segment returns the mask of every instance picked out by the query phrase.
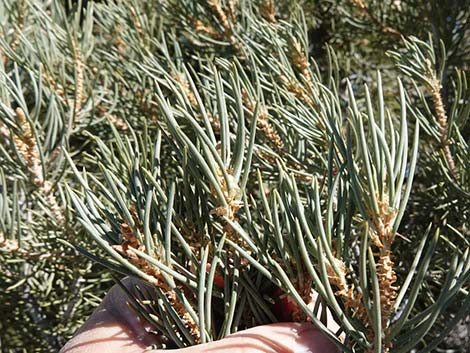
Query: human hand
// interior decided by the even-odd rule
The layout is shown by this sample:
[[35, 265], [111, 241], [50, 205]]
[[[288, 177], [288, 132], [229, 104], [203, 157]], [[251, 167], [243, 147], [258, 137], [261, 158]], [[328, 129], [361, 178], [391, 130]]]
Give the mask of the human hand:
[[[106, 296], [101, 304], [75, 335], [62, 349], [60, 353], [143, 353], [146, 347], [155, 341], [155, 336], [148, 332], [144, 324], [127, 304], [127, 296], [119, 286], [114, 286]], [[165, 350], [165, 352], [188, 353], [211, 352], [289, 353], [298, 352], [327, 353], [338, 353], [336, 346], [332, 343], [310, 323], [277, 323], [252, 328], [231, 335], [219, 341], [176, 350]], [[128, 278], [123, 283], [129, 288], [138, 283], [137, 280]], [[151, 353], [164, 352], [163, 350], [152, 350]]]

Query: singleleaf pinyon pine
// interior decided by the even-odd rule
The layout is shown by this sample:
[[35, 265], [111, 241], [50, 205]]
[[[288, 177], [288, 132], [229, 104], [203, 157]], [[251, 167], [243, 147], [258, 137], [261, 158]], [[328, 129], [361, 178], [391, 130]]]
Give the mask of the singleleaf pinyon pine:
[[[470, 314], [470, 209], [470, 157], [469, 140], [470, 90], [467, 72], [470, 67], [470, 5], [467, 0], [421, 1], [333, 0], [152, 0], [80, 1], [4, 0], [0, 5], [0, 350], [7, 352], [47, 352], [59, 349], [97, 305], [112, 281], [134, 276], [155, 287], [154, 295], [139, 286], [128, 302], [156, 333], [155, 348], [164, 336], [167, 347], [183, 347], [213, 341], [249, 327], [285, 320], [311, 322], [344, 352], [427, 352], [447, 348], [465, 351], [468, 343], [453, 340], [455, 327]], [[341, 328], [332, 332], [325, 324], [326, 308]]]

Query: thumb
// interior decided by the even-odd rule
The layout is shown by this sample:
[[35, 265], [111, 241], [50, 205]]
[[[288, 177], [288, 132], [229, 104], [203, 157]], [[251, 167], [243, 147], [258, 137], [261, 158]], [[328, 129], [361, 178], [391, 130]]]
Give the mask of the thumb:
[[167, 351], [159, 350], [150, 351], [153, 353], [161, 353], [165, 352], [184, 353], [223, 352], [240, 353], [244, 352], [257, 353], [305, 353], [309, 352], [314, 353], [337, 353], [339, 352], [335, 345], [331, 342], [310, 323], [277, 323], [268, 325], [260, 326], [245, 330], [228, 336], [222, 340], [187, 348]]
[[[63, 347], [60, 353], [143, 353], [148, 345], [154, 343], [156, 336], [149, 333], [146, 326], [127, 305], [127, 295], [116, 285], [111, 290], [93, 314], [70, 341]], [[331, 342], [310, 323], [278, 323], [251, 328], [231, 335], [219, 341], [199, 345], [182, 349], [168, 350], [153, 350], [147, 352], [158, 353], [170, 352], [179, 353], [220, 352], [246, 352], [259, 353], [263, 352], [276, 353], [293, 352], [332, 353], [338, 352], [335, 345]], [[126, 279], [125, 285], [132, 288], [132, 284], [137, 282], [131, 279]]]

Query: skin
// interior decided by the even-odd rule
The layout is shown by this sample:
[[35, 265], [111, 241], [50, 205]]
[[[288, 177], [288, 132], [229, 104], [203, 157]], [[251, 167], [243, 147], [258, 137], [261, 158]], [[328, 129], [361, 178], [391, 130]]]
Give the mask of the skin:
[[[147, 332], [147, 328], [127, 305], [127, 297], [120, 287], [114, 286], [110, 291], [96, 310], [70, 341], [62, 349], [60, 353], [136, 353], [150, 352], [154, 353], [163, 352], [163, 350], [155, 350], [145, 351], [146, 347], [155, 341], [155, 336]], [[310, 323], [278, 323], [269, 325], [261, 326], [238, 332], [218, 341], [182, 349], [166, 350], [164, 352], [187, 353], [210, 352], [255, 353], [291, 353], [295, 352], [300, 353], [304, 352], [321, 353], [338, 353], [337, 348]], [[131, 291], [135, 284], [146, 287], [146, 285], [139, 281], [128, 278], [123, 283]]]

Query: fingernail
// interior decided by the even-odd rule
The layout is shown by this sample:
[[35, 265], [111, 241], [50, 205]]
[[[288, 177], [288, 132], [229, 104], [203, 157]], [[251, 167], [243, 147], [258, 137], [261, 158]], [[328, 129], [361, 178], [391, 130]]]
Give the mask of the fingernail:
[[336, 346], [322, 333], [312, 326], [313, 327], [307, 328], [295, 329], [297, 332], [296, 346], [292, 351], [299, 353], [312, 353], [316, 352], [329, 353], [337, 353], [338, 351]]

